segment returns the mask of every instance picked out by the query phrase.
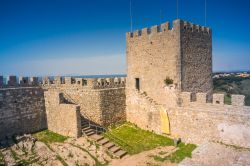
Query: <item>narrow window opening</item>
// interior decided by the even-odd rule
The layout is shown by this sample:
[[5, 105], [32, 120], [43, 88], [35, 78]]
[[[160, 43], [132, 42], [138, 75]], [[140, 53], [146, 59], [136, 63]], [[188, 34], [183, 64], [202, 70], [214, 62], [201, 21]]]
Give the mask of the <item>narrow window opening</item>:
[[137, 90], [140, 90], [140, 79], [139, 78], [135, 78], [135, 85]]

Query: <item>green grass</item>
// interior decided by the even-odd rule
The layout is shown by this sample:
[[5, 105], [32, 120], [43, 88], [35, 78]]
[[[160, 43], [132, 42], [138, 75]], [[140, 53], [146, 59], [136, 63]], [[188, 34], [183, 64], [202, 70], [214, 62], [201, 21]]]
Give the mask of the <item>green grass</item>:
[[159, 146], [173, 146], [174, 144], [173, 140], [169, 138], [159, 135], [155, 134], [152, 132], [143, 130], [130, 123], [124, 123], [124, 124], [112, 127], [111, 129], [104, 134], [104, 136], [112, 140], [112, 141], [120, 146], [130, 154], [136, 154], [141, 152], [144, 151], [153, 149]]
[[168, 156], [168, 159], [172, 162], [178, 163], [183, 160], [183, 159], [187, 157], [191, 158], [192, 156], [192, 152], [197, 146], [193, 144], [187, 144], [181, 143], [178, 145], [179, 149], [178, 150]]
[[59, 142], [63, 142], [69, 137], [66, 137], [61, 135], [48, 130], [46, 130], [33, 134], [33, 138], [34, 137], [38, 140], [40, 141], [49, 144], [47, 143]]
[[[46, 130], [33, 134], [33, 138], [34, 137], [39, 141], [44, 142], [49, 149], [54, 152], [56, 152], [51, 148], [50, 143], [54, 143], [57, 142], [62, 143], [66, 140], [67, 140], [68, 137], [63, 136], [61, 135], [48, 130]], [[61, 162], [63, 166], [67, 166], [67, 164], [61, 156], [57, 154], [56, 158]]]
[[196, 145], [192, 144], [186, 144], [182, 143], [178, 144], [178, 146], [179, 149], [173, 153], [168, 156], [164, 157], [158, 156], [157, 155], [153, 156], [154, 160], [163, 162], [167, 160], [171, 161], [173, 163], [177, 163], [181, 162], [184, 158], [188, 157], [191, 158], [192, 156], [192, 152], [196, 147]]
[[231, 105], [231, 96], [227, 94], [224, 96], [224, 103], [228, 105]]

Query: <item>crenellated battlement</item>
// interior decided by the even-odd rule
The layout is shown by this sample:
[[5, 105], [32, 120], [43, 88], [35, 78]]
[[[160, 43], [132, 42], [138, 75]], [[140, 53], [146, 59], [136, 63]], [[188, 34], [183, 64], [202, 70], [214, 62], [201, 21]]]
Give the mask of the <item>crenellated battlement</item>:
[[42, 82], [42, 86], [47, 87], [53, 87], [68, 86], [81, 88], [94, 89], [99, 89], [114, 88], [125, 87], [126, 79], [125, 77], [104, 78], [86, 78], [68, 77], [62, 77], [58, 76], [53, 78], [53, 80], [48, 77], [44, 77]]
[[196, 24], [190, 23], [192, 22], [182, 21], [182, 28], [184, 31], [199, 32], [209, 34], [213, 33], [211, 32], [211, 28], [203, 26]]
[[126, 33], [127, 38], [131, 38], [140, 37], [151, 35], [164, 32], [169, 31], [171, 31], [172, 30], [170, 26], [170, 24], [171, 23], [168, 22], [164, 23], [160, 25], [155, 25], [149, 28], [144, 28], [140, 30], [137, 30], [133, 32], [130, 32]]
[[125, 87], [126, 79], [126, 77], [122, 77], [102, 78], [85, 78], [69, 77], [65, 77], [57, 76], [52, 78], [47, 76], [39, 80], [39, 78], [37, 77], [26, 77], [8, 76], [6, 81], [4, 83], [4, 77], [0, 75], [0, 88], [4, 88], [25, 87], [32, 87], [36, 86], [49, 87], [54, 87], [67, 86], [78, 87], [93, 89], [99, 89], [112, 88]]
[[38, 86], [39, 84], [39, 82], [38, 77], [22, 77], [24, 76], [19, 77], [15, 76], [8, 76], [6, 80], [6, 82], [4, 82], [4, 77], [2, 76], [0, 76], [0, 88], [4, 88], [19, 87], [29, 87]]
[[186, 31], [188, 31], [196, 33], [211, 34], [211, 28], [203, 26], [189, 22], [181, 20], [175, 20], [173, 21], [173, 25], [171, 28], [170, 22], [167, 22], [160, 25], [155, 25], [151, 27], [138, 30], [131, 32], [126, 33], [126, 35], [127, 39], [132, 38], [136, 38], [146, 36], [151, 36], [155, 34], [159, 34], [169, 32], [174, 30]]
[[[220, 94], [214, 93], [212, 96], [212, 102], [209, 102], [208, 98], [208, 94], [206, 93], [197, 93], [185, 92], [181, 92], [180, 97], [180, 105], [182, 106], [186, 106], [192, 104], [201, 104], [199, 105], [206, 104], [211, 104], [215, 106], [221, 106], [225, 105], [225, 103], [224, 98], [225, 98], [224, 94]], [[245, 106], [245, 96], [243, 95], [231, 95], [231, 106], [239, 106], [237, 107]]]

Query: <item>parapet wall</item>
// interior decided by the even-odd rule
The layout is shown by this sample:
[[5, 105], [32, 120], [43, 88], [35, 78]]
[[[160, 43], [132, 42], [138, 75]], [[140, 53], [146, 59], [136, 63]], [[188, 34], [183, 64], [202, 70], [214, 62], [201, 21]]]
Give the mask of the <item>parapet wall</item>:
[[[205, 93], [199, 93], [195, 94], [196, 97], [189, 92], [183, 92], [180, 96], [180, 106], [175, 108], [169, 108], [167, 111], [169, 115], [170, 120], [171, 134], [176, 137], [176, 136], [187, 142], [190, 142], [199, 144], [205, 141], [210, 141], [223, 142], [227, 144], [231, 144], [237, 146], [250, 148], [250, 107], [244, 106], [244, 96], [240, 95], [232, 95], [232, 105], [226, 105], [224, 102], [224, 94], [213, 94], [213, 98], [212, 102], [208, 102], [208, 95]], [[194, 97], [196, 100], [194, 101]]]
[[0, 88], [4, 88], [17, 87], [29, 87], [38, 86], [39, 84], [39, 82], [38, 77], [26, 77], [8, 76], [7, 78], [7, 82], [4, 82], [3, 80], [3, 76], [0, 76]]
[[47, 128], [47, 123], [46, 118], [44, 98], [44, 93], [43, 89], [36, 87], [31, 87], [29, 88], [6, 88], [0, 89], [0, 140], [13, 135], [20, 134], [30, 133], [39, 131]]
[[[183, 31], [190, 31], [196, 33], [211, 34], [212, 32], [211, 28], [194, 24], [193, 23], [181, 20], [175, 20], [174, 22], [173, 20], [173, 27], [171, 27], [170, 22], [167, 22], [160, 25], [155, 25], [151, 27], [147, 28], [142, 28], [144, 29], [137, 30], [133, 32], [127, 32], [126, 34], [127, 38], [135, 38], [152, 35], [159, 33], [170, 31], [177, 28]], [[179, 28], [178, 24], [178, 21], [179, 21], [181, 25]]]
[[[209, 99], [211, 99], [208, 94], [209, 93], [196, 93], [186, 92], [182, 92], [180, 95], [179, 101], [179, 105], [182, 106], [199, 105], [206, 105], [217, 106], [221, 106], [225, 105], [225, 103], [224, 98], [225, 98], [224, 94], [218, 94], [216, 93], [212, 94], [212, 101]], [[236, 106], [241, 107], [245, 106], [245, 96], [243, 95], [231, 95], [231, 101], [232, 105], [227, 105], [228, 107], [233, 106], [231, 107]]]
[[44, 77], [42, 82], [42, 86], [50, 88], [62, 87], [67, 87], [71, 86], [72, 87], [76, 87], [86, 89], [99, 89], [116, 88], [125, 87], [126, 79], [125, 77], [106, 78], [85, 78], [67, 77], [63, 77], [57, 76], [59, 77], [55, 77], [54, 80], [50, 80], [49, 77]]
[[7, 78], [7, 82], [3, 82], [3, 76], [0, 76], [0, 88], [4, 88], [23, 87], [27, 87], [40, 86], [48, 88], [63, 87], [70, 87], [68, 86], [74, 87], [88, 89], [99, 89], [114, 88], [125, 87], [126, 81], [126, 77], [121, 77], [101, 78], [85, 78], [69, 77], [65, 77], [57, 76], [53, 79], [49, 77], [43, 77], [41, 81], [40, 82], [39, 77], [27, 77], [19, 76], [21, 77], [13, 76], [8, 76]]

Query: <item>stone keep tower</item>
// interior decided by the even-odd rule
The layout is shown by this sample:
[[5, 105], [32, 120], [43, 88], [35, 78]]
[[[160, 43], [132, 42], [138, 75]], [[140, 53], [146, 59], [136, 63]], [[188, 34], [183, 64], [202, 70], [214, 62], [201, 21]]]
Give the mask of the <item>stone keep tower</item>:
[[210, 28], [192, 24], [188, 22], [180, 20], [175, 20], [173, 23], [173, 28], [170, 28], [170, 23], [168, 22], [160, 25], [142, 29], [135, 32], [126, 34], [127, 50], [127, 76], [126, 91], [128, 99], [130, 92], [136, 89], [148, 93], [146, 94], [160, 104], [165, 104], [167, 99], [168, 99], [164, 91], [165, 84], [164, 81], [166, 77], [172, 78], [175, 89], [175, 92], [187, 91], [190, 92], [205, 92], [212, 93], [212, 33]]

